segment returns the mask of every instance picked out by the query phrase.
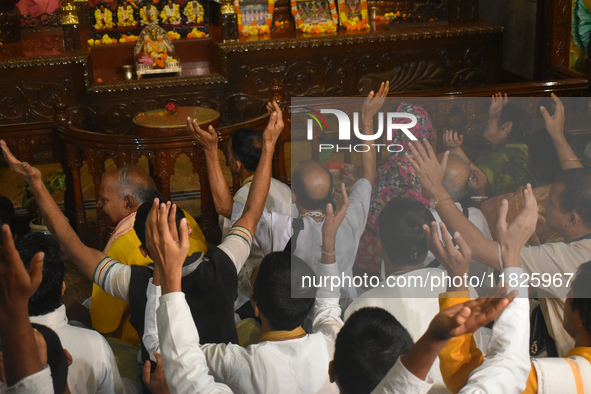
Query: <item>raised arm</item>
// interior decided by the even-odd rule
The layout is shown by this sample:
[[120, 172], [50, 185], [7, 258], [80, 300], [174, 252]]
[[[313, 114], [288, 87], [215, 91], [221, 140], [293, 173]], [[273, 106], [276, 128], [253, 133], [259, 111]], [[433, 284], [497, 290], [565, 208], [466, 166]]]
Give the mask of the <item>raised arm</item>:
[[[374, 134], [373, 116], [382, 108], [389, 90], [389, 81], [384, 82], [382, 82], [378, 91], [375, 95], [373, 89], [368, 95], [362, 107], [362, 120], [363, 124], [362, 131], [363, 135], [370, 135]], [[370, 149], [368, 151], [361, 153], [361, 168], [360, 177], [368, 180], [372, 184], [375, 177], [376, 169], [376, 154], [375, 147], [370, 144]]]
[[544, 119], [547, 132], [551, 137], [556, 149], [562, 170], [574, 168], [584, 168], [580, 160], [573, 151], [564, 134], [565, 112], [563, 103], [554, 93], [550, 93], [555, 103], [555, 111], [553, 116], [549, 115], [548, 110], [544, 107], [540, 105], [540, 111]]
[[463, 214], [457, 207], [443, 185], [443, 180], [447, 163], [449, 151], [445, 153], [441, 163], [438, 161], [431, 145], [425, 140], [424, 145], [420, 142], [410, 144], [412, 155], [406, 154], [407, 158], [413, 167], [423, 188], [436, 200], [435, 208], [449, 229], [462, 235], [470, 248], [474, 259], [496, 269], [500, 268], [498, 260], [498, 250], [497, 243], [486, 238]]
[[42, 180], [40, 170], [26, 163], [19, 161], [9, 150], [4, 140], [0, 140], [0, 145], [5, 159], [9, 165], [12, 171], [18, 175], [29, 184], [47, 226], [65, 254], [85, 275], [88, 279], [93, 280], [93, 275], [96, 267], [106, 255], [100, 251], [88, 247], [81, 242], [77, 234], [71, 227], [68, 221], [49, 193]]
[[34, 294], [42, 279], [42, 271], [44, 254], [40, 252], [35, 255], [31, 262], [28, 273], [14, 245], [13, 238], [8, 225], [1, 225], [2, 239], [0, 246], [0, 336], [2, 340], [2, 347], [3, 363], [7, 386], [12, 386], [23, 379], [42, 371], [43, 367], [28, 314], [28, 300]]
[[214, 203], [217, 213], [227, 218], [231, 218], [233, 203], [233, 199], [223, 174], [219, 160], [218, 145], [218, 135], [213, 126], [210, 125], [207, 131], [200, 128], [197, 119], [193, 119], [189, 117], [187, 119], [187, 129], [192, 138], [203, 148], [207, 167], [208, 178], [212, 193]]
[[205, 357], [199, 345], [199, 335], [192, 317], [189, 307], [181, 290], [182, 269], [189, 247], [189, 237], [186, 219], [182, 219], [178, 236], [174, 220], [169, 220], [172, 204], [160, 204], [156, 200], [146, 222], [147, 245], [155, 264], [155, 268], [162, 286], [162, 295], [157, 313], [158, 333], [166, 381], [172, 393], [229, 393], [233, 392], [225, 385], [215, 382], [208, 369]]
[[283, 129], [284, 125], [282, 111], [276, 101], [268, 103], [267, 107], [270, 113], [270, 117], [269, 122], [262, 135], [263, 143], [261, 157], [255, 173], [244, 209], [241, 217], [233, 225], [245, 227], [252, 234], [254, 234], [259, 220], [263, 211], [265, 203], [269, 190], [272, 171], [272, 163], [275, 145]]
[[[344, 219], [349, 205], [349, 199], [343, 182], [341, 185], [341, 192], [343, 196], [343, 203], [339, 211], [333, 214], [333, 206], [329, 203], [326, 208], [326, 216], [322, 228], [321, 262], [317, 265], [316, 274], [320, 277], [339, 276], [339, 269], [336, 260], [336, 252], [335, 248], [337, 231]], [[341, 309], [339, 305], [340, 287], [332, 287], [328, 288], [328, 283], [326, 283], [327, 287], [322, 287], [318, 289], [312, 313], [313, 327], [313, 332], [322, 332], [331, 338], [335, 339], [343, 324], [341, 317]]]

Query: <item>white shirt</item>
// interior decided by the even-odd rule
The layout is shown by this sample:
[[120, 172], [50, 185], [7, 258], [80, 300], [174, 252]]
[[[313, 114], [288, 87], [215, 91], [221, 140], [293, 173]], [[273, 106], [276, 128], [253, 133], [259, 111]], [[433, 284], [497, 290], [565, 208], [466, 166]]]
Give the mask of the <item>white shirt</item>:
[[[338, 302], [338, 288], [337, 291], [319, 290], [313, 310], [313, 322], [314, 332], [301, 338], [279, 341], [267, 341], [252, 345], [246, 348], [232, 344], [206, 344], [199, 347], [199, 338], [182, 293], [171, 293], [160, 297], [160, 305], [157, 311], [158, 334], [167, 382], [172, 392], [185, 393], [210, 392], [265, 393], [339, 393], [337, 385], [329, 381], [328, 366], [334, 354], [334, 342], [342, 324]], [[339, 272], [336, 263], [327, 265], [320, 264], [318, 271], [325, 275], [335, 275]], [[215, 383], [211, 376], [217, 381], [226, 384], [230, 389]], [[148, 310], [146, 310], [146, 322], [150, 319]], [[207, 375], [206, 362], [212, 376]]]
[[[509, 305], [497, 319], [493, 327], [492, 334], [483, 363], [472, 372], [466, 385], [461, 389], [459, 393], [489, 393], [520, 394], [525, 390], [527, 381], [531, 368], [529, 353], [529, 304], [527, 292], [527, 287], [519, 288], [520, 294]], [[524, 271], [520, 268], [509, 268], [504, 270], [506, 277], [512, 272], [518, 275]]]
[[[336, 258], [339, 268], [339, 273], [348, 276], [352, 276], [352, 269], [357, 252], [360, 238], [366, 225], [371, 195], [371, 185], [367, 179], [361, 178], [353, 186], [349, 195], [350, 204], [344, 220], [338, 230], [336, 237]], [[255, 233], [254, 241], [261, 249], [264, 255], [276, 251], [283, 251], [293, 233], [292, 224], [292, 217], [274, 212], [263, 212]], [[321, 253], [320, 248], [322, 244], [322, 228], [323, 222], [317, 222], [309, 217], [304, 217], [304, 227], [299, 234], [294, 254], [314, 268], [314, 262], [319, 261]], [[353, 287], [341, 287], [341, 297], [349, 300], [346, 304], [357, 297], [357, 290]], [[245, 205], [235, 203], [232, 215], [233, 222], [241, 216]]]
[[61, 305], [58, 309], [45, 315], [29, 317], [31, 322], [45, 325], [57, 333], [64, 348], [72, 355], [72, 363], [68, 370], [68, 385], [72, 393], [101, 393], [108, 394], [125, 392], [113, 352], [104, 337], [96, 331], [72, 326], [68, 324], [65, 306]]
[[[387, 281], [380, 282], [379, 286], [369, 290], [353, 301], [344, 314], [345, 321], [356, 311], [365, 307], [381, 307], [393, 315], [409, 333], [415, 343], [426, 331], [434, 316], [439, 313], [439, 294], [445, 292], [447, 288], [443, 282], [431, 289], [430, 284], [430, 277], [439, 277], [446, 272], [438, 268], [425, 268], [398, 275], [407, 279], [407, 283], [410, 283], [412, 277], [419, 277], [430, 285], [428, 287], [412, 286], [404, 287], [389, 287]], [[447, 392], [439, 367], [439, 358], [436, 358], [427, 377], [434, 383], [432, 392]]]
[[[264, 210], [276, 212], [287, 216], [291, 215], [291, 189], [285, 184], [271, 177], [269, 192], [265, 204]], [[249, 256], [238, 274], [238, 297], [235, 302], [235, 309], [239, 308], [245, 303], [249, 301], [250, 278], [248, 274], [254, 268], [259, 265], [263, 257], [261, 250], [256, 244], [253, 244]], [[251, 182], [247, 182], [236, 192], [233, 198], [234, 202], [245, 204], [250, 190]], [[232, 226], [232, 220], [226, 218], [220, 215], [219, 220], [222, 231], [222, 239], [225, 239]]]
[[[568, 279], [565, 273], [573, 274], [573, 280], [579, 266], [591, 259], [591, 239], [584, 239], [579, 241], [574, 241], [567, 244], [563, 242], [548, 243], [537, 246], [523, 247], [521, 251], [524, 272], [530, 275], [534, 273], [538, 275], [549, 274], [554, 279], [543, 284], [530, 282], [530, 286], [538, 285], [538, 292], [542, 309], [549, 332], [555, 340], [559, 356], [564, 357], [574, 346], [574, 340], [563, 327], [564, 302], [569, 288], [565, 285]], [[561, 279], [561, 283], [554, 280], [555, 277]]]
[[15, 384], [8, 387], [4, 386], [4, 383], [0, 382], [0, 393], [9, 394], [29, 394], [33, 393], [38, 394], [54, 394], [53, 383], [49, 366], [45, 364], [42, 370], [35, 373], [20, 380]]
[[428, 393], [433, 384], [429, 377], [424, 381], [420, 379], [406, 369], [399, 357], [394, 365], [378, 385], [374, 389], [371, 394], [395, 394], [404, 393], [421, 394]]
[[[468, 220], [488, 239], [492, 240], [492, 235], [485, 216], [479, 209], [472, 207], [468, 207]], [[470, 263], [469, 276], [475, 276], [482, 279], [483, 274], [486, 276], [494, 272], [494, 270], [486, 265], [475, 260]], [[477, 289], [479, 294], [483, 295], [491, 289], [491, 280], [487, 280], [482, 282], [483, 285]], [[438, 224], [441, 223], [441, 218], [435, 209], [430, 208], [430, 211], [434, 217], [438, 225], [437, 227], [440, 240], [441, 238], [441, 231]], [[425, 267], [435, 259], [435, 257], [430, 250], [425, 261]], [[460, 211], [463, 212], [462, 206], [459, 202], [455, 202], [455, 204]]]

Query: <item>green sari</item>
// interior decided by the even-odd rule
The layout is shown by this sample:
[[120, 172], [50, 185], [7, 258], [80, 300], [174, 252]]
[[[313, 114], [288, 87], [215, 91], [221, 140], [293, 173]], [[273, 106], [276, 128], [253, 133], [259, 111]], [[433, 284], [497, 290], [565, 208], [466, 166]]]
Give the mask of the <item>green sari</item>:
[[537, 185], [535, 179], [528, 169], [528, 146], [525, 144], [505, 144], [482, 154], [475, 163], [478, 168], [485, 173], [488, 179], [490, 190], [489, 197], [493, 197], [499, 195], [516, 191], [520, 186], [524, 186], [530, 182], [534, 188]]

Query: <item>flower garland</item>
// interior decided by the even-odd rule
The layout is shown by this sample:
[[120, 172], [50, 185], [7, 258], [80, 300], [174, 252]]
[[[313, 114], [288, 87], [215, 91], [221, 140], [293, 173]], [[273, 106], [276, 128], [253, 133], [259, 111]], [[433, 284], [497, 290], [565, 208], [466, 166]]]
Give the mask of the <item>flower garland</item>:
[[[150, 4], [150, 5], [141, 8], [140, 11], [140, 17], [142, 20], [144, 25], [155, 22], [158, 20], [158, 14], [157, 9], [154, 5]], [[152, 12], [150, 21], [148, 19], [146, 13], [146, 8], [148, 8], [152, 10], [152, 9], [156, 11], [157, 12]]]
[[242, 15], [240, 9], [240, 5], [236, 6], [238, 21], [238, 29], [239, 33], [246, 37], [250, 36], [254, 36], [266, 34], [270, 34], [270, 29], [272, 24], [274, 7], [275, 0], [267, 0], [268, 5], [267, 16], [266, 20], [264, 25], [260, 25], [256, 22], [252, 22], [252, 24], [247, 26], [243, 26], [242, 21]]
[[169, 18], [167, 15], [167, 6], [163, 7], [160, 16], [164, 24], [172, 24], [177, 21], [176, 20], [180, 20], [180, 16], [179, 5], [173, 3], [173, 9], [174, 7], [173, 15]]
[[198, 30], [197, 28], [193, 28], [192, 31], [187, 34], [187, 38], [191, 39], [194, 38], [201, 38], [206, 36], [206, 33], [203, 32]]
[[303, 33], [320, 34], [335, 33], [337, 29], [338, 21], [338, 16], [335, 4], [332, 2], [330, 2], [331, 17], [332, 20], [328, 22], [320, 24], [316, 24], [303, 23], [303, 22], [297, 8], [297, 4], [296, 0], [291, 0], [291, 9], [295, 19], [296, 28], [301, 30]]
[[172, 40], [176, 40], [181, 38], [180, 34], [177, 32], [171, 30], [167, 32], [168, 37]]
[[118, 7], [117, 13], [118, 21], [118, 25], [123, 27], [127, 27], [136, 26], [137, 24], [134, 19], [132, 6], [131, 5], [127, 5], [127, 23], [124, 19], [123, 14], [123, 8], [122, 6]]
[[198, 24], [203, 22], [204, 12], [203, 8], [201, 5], [199, 8], [199, 15], [196, 19], [195, 16], [194, 11], [192, 5], [191, 7], [189, 2], [188, 1], [185, 7], [185, 15], [191, 20]]
[[367, 0], [361, 0], [360, 4], [361, 10], [361, 22], [357, 16], [352, 21], [348, 18], [346, 5], [344, 0], [338, 0], [339, 6], [339, 12], [342, 25], [349, 31], [354, 31], [369, 30], [370, 26], [368, 23], [368, 19]]
[[99, 39], [94, 40], [90, 38], [87, 42], [90, 46], [95, 45], [105, 45], [121, 43], [127, 43], [125, 42], [131, 43], [136, 42], [138, 37], [133, 35], [128, 36], [123, 34], [119, 40], [112, 38], [107, 34], [105, 34]]
[[106, 19], [102, 19], [101, 16], [100, 8], [96, 9], [94, 14], [95, 16], [96, 24], [94, 25], [97, 30], [108, 29], [113, 28], [113, 22], [112, 11], [108, 9], [105, 6], [104, 13]]

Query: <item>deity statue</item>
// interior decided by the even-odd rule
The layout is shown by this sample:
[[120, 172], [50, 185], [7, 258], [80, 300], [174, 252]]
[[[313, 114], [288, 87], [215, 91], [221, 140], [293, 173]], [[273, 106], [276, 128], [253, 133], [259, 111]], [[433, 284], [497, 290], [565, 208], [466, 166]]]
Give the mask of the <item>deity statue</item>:
[[130, 28], [131, 27], [136, 27], [138, 23], [135, 19], [132, 5], [126, 0], [122, 0], [117, 10], [118, 23], [118, 27]]
[[203, 22], [203, 16], [204, 12], [201, 6], [198, 1], [194, 0], [189, 0], [186, 4], [183, 13], [187, 17], [186, 24], [198, 24]]
[[182, 23], [179, 9], [179, 5], [173, 2], [173, 0], [168, 0], [166, 5], [163, 8], [160, 16], [162, 21], [163, 25], [179, 25]]
[[140, 34], [134, 50], [134, 54], [136, 65], [136, 74], [139, 75], [163, 72], [180, 73], [181, 71], [179, 60], [175, 58], [174, 46], [170, 38], [165, 30], [156, 24], [149, 24]]
[[151, 23], [158, 23], [158, 17], [159, 13], [152, 0], [146, 0], [143, 4], [140, 10], [140, 23], [143, 27]]
[[108, 30], [114, 28], [113, 17], [111, 9], [103, 2], [100, 2], [96, 8], [94, 14], [95, 20], [95, 24], [92, 26], [98, 31]]

